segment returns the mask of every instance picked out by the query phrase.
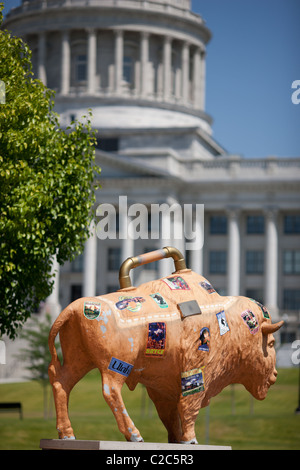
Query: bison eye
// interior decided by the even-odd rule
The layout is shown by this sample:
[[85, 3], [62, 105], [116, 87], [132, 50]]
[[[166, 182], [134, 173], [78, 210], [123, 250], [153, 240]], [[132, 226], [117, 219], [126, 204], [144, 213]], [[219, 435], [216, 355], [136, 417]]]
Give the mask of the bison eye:
[[272, 340], [268, 343], [268, 345], [271, 349], [272, 348], [273, 348], [275, 344], [275, 340], [274, 339]]

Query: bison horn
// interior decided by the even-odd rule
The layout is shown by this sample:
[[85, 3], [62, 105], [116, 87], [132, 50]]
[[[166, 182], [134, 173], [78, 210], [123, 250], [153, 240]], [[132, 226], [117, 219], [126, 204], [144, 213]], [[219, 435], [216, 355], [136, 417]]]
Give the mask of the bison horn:
[[280, 321], [274, 324], [273, 324], [265, 322], [261, 325], [262, 333], [265, 335], [274, 333], [281, 328], [284, 323], [284, 321]]

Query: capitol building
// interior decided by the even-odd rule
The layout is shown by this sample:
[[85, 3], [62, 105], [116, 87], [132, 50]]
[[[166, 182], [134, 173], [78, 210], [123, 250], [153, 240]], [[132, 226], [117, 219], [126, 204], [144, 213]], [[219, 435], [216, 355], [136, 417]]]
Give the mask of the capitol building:
[[[188, 267], [207, 278], [221, 295], [244, 295], [263, 302], [269, 309], [274, 319], [284, 316], [287, 325], [281, 330], [281, 340], [291, 342], [300, 337], [300, 158], [268, 156], [264, 158], [247, 158], [228, 152], [214, 139], [212, 119], [205, 105], [206, 75], [206, 61], [211, 33], [204, 19], [192, 11], [190, 0], [27, 0], [9, 12], [2, 26], [26, 41], [32, 51], [33, 72], [44, 84], [55, 91], [55, 110], [59, 113], [62, 126], [66, 127], [92, 110], [92, 123], [97, 132], [96, 162], [102, 168], [95, 212], [95, 225], [91, 227], [92, 235], [87, 241], [84, 253], [73, 261], [59, 267], [54, 290], [47, 302], [52, 311], [57, 311], [78, 297], [104, 294], [119, 289], [118, 273], [121, 263], [128, 257], [170, 245], [179, 248], [185, 256]], [[135, 269], [131, 274], [134, 285], [169, 274], [174, 269], [167, 259]], [[123, 231], [133, 219], [135, 203], [148, 209], [148, 236], [132, 237]], [[115, 208], [115, 219], [105, 233], [98, 230], [104, 213], [101, 206]], [[186, 227], [187, 222], [203, 235], [203, 244], [195, 247], [189, 242]], [[153, 228], [152, 205], [170, 209], [161, 212], [158, 224]], [[173, 208], [188, 207], [193, 209], [180, 217]], [[169, 221], [171, 229], [167, 235], [162, 229]]]

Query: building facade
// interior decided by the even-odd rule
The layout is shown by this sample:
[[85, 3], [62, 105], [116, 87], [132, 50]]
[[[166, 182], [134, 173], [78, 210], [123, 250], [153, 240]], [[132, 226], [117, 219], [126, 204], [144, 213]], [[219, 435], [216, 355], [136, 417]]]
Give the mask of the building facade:
[[[102, 294], [119, 288], [118, 273], [120, 265], [127, 257], [172, 244], [182, 251], [189, 267], [208, 278], [218, 292], [224, 295], [245, 295], [259, 300], [268, 306], [274, 318], [285, 316], [284, 342], [300, 338], [300, 196], [299, 192], [300, 158], [281, 158], [273, 157], [244, 159], [225, 150], [213, 137], [212, 120], [205, 110], [205, 70], [206, 50], [211, 34], [202, 17], [192, 12], [190, 0], [29, 0], [12, 10], [5, 19], [4, 27], [27, 41], [33, 53], [32, 59], [35, 75], [56, 92], [55, 105], [63, 126], [68, 126], [75, 119], [79, 119], [91, 108], [93, 115], [93, 126], [98, 130], [96, 158], [102, 169], [100, 182], [102, 187], [97, 194], [95, 225], [91, 229], [94, 235], [87, 241], [84, 253], [75, 260], [57, 268], [59, 272], [53, 293], [48, 302], [55, 313], [79, 296]], [[171, 273], [173, 265], [166, 260], [135, 269], [132, 275], [135, 285]], [[147, 227], [139, 237], [137, 204], [146, 208]], [[203, 246], [191, 247], [187, 226], [195, 233], [203, 233]], [[136, 227], [135, 236], [130, 236], [128, 228], [132, 222]], [[155, 225], [153, 213], [158, 207], [160, 213]], [[163, 230], [170, 223], [170, 232]]]

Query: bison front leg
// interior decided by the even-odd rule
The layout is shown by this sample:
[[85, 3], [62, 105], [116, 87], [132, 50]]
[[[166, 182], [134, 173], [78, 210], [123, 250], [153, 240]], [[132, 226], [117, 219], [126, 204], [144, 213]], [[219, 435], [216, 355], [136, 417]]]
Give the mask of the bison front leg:
[[178, 410], [180, 417], [182, 430], [182, 434], [181, 443], [184, 444], [198, 444], [195, 433], [195, 422], [198, 414], [199, 408], [197, 405], [197, 401], [193, 395], [189, 397], [181, 397], [178, 406]]
[[113, 371], [110, 375], [110, 373], [102, 374], [102, 387], [103, 395], [107, 403], [110, 407], [114, 415], [118, 425], [119, 430], [125, 437], [127, 441], [132, 441], [143, 442], [143, 438], [141, 436], [139, 430], [135, 426], [128, 414], [123, 401], [121, 393], [121, 389], [127, 377], [116, 377], [116, 375]]

